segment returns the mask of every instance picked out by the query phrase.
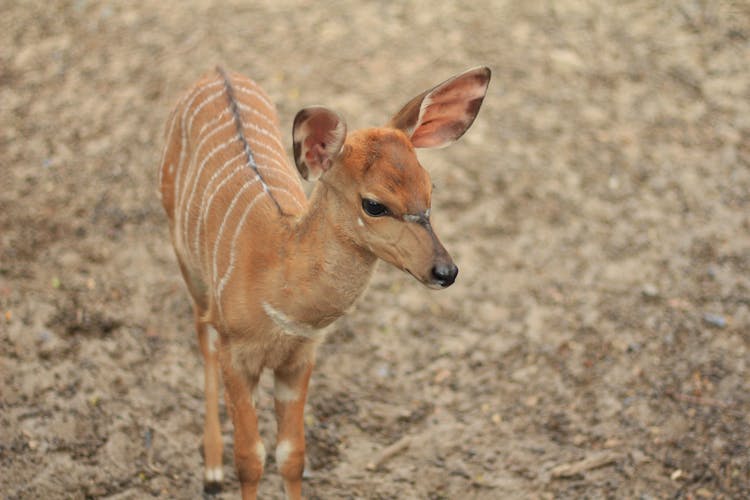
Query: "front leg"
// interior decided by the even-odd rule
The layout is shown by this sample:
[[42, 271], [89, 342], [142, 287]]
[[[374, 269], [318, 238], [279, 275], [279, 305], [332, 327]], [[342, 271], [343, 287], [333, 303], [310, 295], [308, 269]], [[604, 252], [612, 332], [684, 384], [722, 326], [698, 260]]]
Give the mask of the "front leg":
[[304, 409], [309, 381], [314, 364], [310, 363], [293, 369], [277, 369], [274, 373], [274, 393], [278, 432], [277, 433], [276, 462], [284, 483], [287, 497], [291, 499], [301, 499], [302, 481], [302, 476], [304, 469], [305, 443], [304, 424]]
[[241, 486], [242, 500], [256, 500], [258, 485], [263, 472], [265, 460], [265, 450], [258, 431], [257, 418], [253, 397], [258, 381], [257, 377], [248, 378], [242, 373], [232, 367], [227, 349], [221, 359], [225, 385], [225, 394], [234, 428], [234, 458], [238, 476]]

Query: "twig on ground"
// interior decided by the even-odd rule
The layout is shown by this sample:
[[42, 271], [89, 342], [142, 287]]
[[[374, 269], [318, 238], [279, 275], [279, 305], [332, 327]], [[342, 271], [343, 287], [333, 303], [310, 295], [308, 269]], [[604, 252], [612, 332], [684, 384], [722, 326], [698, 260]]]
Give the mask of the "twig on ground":
[[567, 478], [575, 476], [584, 472], [604, 466], [617, 461], [620, 457], [617, 453], [610, 451], [605, 451], [587, 457], [579, 461], [562, 464], [553, 468], [550, 472], [551, 478]]
[[392, 458], [409, 447], [412, 440], [412, 436], [405, 436], [383, 449], [376, 457], [373, 461], [368, 463], [366, 467], [369, 470], [375, 470], [381, 467], [385, 463]]

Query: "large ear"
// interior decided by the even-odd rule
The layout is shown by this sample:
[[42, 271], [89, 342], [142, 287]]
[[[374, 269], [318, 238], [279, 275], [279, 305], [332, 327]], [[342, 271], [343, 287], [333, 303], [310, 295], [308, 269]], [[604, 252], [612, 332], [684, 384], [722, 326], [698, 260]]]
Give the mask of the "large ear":
[[444, 147], [461, 137], [472, 124], [479, 110], [486, 93], [491, 74], [490, 68], [484, 67], [477, 67], [458, 75], [419, 95], [407, 103], [389, 122], [389, 126], [399, 129], [409, 135], [414, 146], [420, 148]]
[[300, 110], [295, 117], [293, 125], [293, 148], [295, 163], [302, 177], [310, 181], [318, 179], [322, 173], [329, 169], [338, 155], [344, 143], [346, 135], [346, 124], [343, 118], [335, 112], [322, 106], [312, 106]]

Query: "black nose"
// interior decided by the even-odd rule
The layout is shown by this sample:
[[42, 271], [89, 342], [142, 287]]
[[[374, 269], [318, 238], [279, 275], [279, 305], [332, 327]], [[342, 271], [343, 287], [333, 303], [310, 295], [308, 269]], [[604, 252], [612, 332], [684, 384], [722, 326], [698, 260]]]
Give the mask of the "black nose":
[[439, 285], [444, 288], [449, 286], [454, 283], [455, 280], [458, 273], [458, 269], [456, 265], [452, 264], [437, 264], [432, 269], [432, 276]]

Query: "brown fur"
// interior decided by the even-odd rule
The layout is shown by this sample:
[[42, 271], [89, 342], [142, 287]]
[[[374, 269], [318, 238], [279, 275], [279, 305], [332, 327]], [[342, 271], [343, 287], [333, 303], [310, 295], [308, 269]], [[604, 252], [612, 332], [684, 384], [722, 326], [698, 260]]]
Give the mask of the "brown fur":
[[[421, 127], [413, 112], [419, 112], [419, 103], [412, 102], [397, 115], [409, 128], [372, 128], [345, 135], [345, 124], [330, 110], [309, 107], [294, 120], [304, 138], [294, 144], [300, 172], [322, 174], [308, 202], [292, 167], [284, 159], [276, 114], [262, 90], [248, 78], [220, 73], [205, 76], [183, 97], [171, 116], [160, 174], [162, 201], [169, 220], [172, 239], [180, 268], [193, 300], [201, 350], [206, 361], [206, 422], [204, 441], [207, 471], [221, 470], [221, 439], [218, 422], [218, 369], [222, 372], [229, 411], [235, 427], [235, 460], [244, 498], [254, 498], [265, 460], [258, 454], [260, 440], [252, 395], [263, 368], [270, 368], [281, 386], [291, 388], [296, 397], [289, 402], [277, 393], [278, 435], [289, 451], [285, 463], [278, 464], [289, 497], [300, 497], [304, 452], [303, 409], [319, 336], [313, 333], [341, 316], [364, 290], [378, 257], [410, 273], [425, 284], [435, 284], [435, 265], [455, 266], [428, 223], [432, 186], [428, 172], [419, 164], [409, 134]], [[373, 218], [362, 211], [362, 197], [376, 200], [388, 207], [389, 215]], [[220, 343], [214, 350], [206, 333], [209, 324], [219, 332]], [[473, 117], [445, 115], [439, 118], [446, 123], [472, 121]], [[466, 106], [451, 106], [463, 113]]]

